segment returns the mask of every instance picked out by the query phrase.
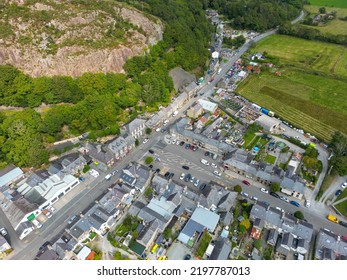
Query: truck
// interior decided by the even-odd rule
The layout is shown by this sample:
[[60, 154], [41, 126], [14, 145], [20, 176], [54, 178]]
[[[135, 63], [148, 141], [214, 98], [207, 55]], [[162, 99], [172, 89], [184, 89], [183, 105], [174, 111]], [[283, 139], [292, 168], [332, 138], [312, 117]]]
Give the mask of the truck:
[[335, 223], [339, 223], [339, 220], [337, 219], [338, 218], [332, 215], [330, 213], [327, 217], [327, 219]]

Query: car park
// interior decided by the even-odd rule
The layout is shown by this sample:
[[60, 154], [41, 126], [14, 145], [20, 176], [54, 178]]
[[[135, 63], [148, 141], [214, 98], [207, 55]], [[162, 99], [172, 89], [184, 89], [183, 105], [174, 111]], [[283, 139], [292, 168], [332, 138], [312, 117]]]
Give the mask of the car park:
[[185, 174], [183, 172], [180, 177], [180, 180], [183, 180], [185, 176]]
[[278, 194], [274, 192], [270, 192], [270, 195], [277, 198], [280, 198], [280, 194], [279, 196]]
[[288, 198], [284, 197], [285, 196], [280, 196], [280, 199], [287, 202], [288, 204], [289, 202]]
[[213, 174], [217, 176], [221, 176], [221, 172], [220, 172], [216, 170], [212, 172], [214, 173]]
[[0, 234], [4, 237], [8, 234], [7, 230], [4, 228], [0, 228]]
[[182, 168], [188, 170], [189, 170], [189, 166], [183, 165]]
[[300, 204], [297, 202], [293, 200], [289, 202], [291, 203], [289, 204], [291, 204], [297, 207], [300, 207]]
[[261, 188], [260, 191], [267, 194], [269, 193], [268, 190], [264, 189], [266, 188]]
[[242, 183], [249, 186], [250, 184], [248, 181], [244, 180], [243, 179]]

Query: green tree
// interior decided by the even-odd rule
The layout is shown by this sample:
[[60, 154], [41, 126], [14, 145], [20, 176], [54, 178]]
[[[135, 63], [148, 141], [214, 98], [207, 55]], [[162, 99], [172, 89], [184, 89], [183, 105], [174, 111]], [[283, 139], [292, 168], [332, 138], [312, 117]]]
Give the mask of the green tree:
[[148, 165], [152, 163], [154, 159], [152, 158], [154, 157], [148, 156], [145, 158], [145, 163]]
[[326, 14], [326, 8], [324, 7], [320, 7], [319, 9], [319, 13], [322, 14]]
[[138, 146], [140, 143], [139, 139], [136, 139], [135, 142], [135, 146]]
[[298, 219], [303, 220], [304, 218], [304, 214], [300, 211], [296, 211], [294, 214], [294, 216]]
[[242, 191], [242, 187], [239, 185], [237, 185], [234, 187], [234, 191], [240, 194]]
[[152, 187], [148, 187], [144, 193], [145, 197], [147, 198], [151, 198], [153, 192], [153, 188]]
[[240, 226], [244, 226], [247, 231], [250, 227], [251, 225], [251, 222], [248, 220], [250, 219], [244, 219], [244, 220], [240, 222]]
[[151, 134], [152, 130], [151, 128], [147, 127], [145, 130], [145, 132], [147, 135]]
[[273, 182], [271, 185], [271, 191], [274, 192], [279, 192], [280, 190], [280, 184], [277, 182]]

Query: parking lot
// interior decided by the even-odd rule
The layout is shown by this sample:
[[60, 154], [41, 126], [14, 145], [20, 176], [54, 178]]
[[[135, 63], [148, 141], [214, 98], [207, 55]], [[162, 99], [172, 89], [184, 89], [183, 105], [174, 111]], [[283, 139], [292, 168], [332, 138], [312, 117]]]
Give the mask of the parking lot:
[[194, 257], [194, 256], [191, 251], [188, 247], [179, 242], [175, 242], [170, 248], [167, 252], [167, 255], [169, 260], [184, 260], [184, 259], [186, 255], [190, 255], [192, 260], [196, 259]]

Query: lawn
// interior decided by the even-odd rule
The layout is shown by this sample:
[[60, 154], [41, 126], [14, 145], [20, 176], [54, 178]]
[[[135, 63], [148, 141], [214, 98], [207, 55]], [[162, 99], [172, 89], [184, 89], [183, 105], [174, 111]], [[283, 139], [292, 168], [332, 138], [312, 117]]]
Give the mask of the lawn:
[[289, 65], [325, 73], [326, 74], [332, 74], [347, 77], [347, 52], [345, 52], [345, 47], [339, 45], [327, 43], [307, 40], [283, 35], [272, 35], [260, 41], [253, 50], [261, 52], [265, 51], [271, 55], [279, 58], [282, 65]]
[[208, 232], [204, 232], [196, 252], [196, 255], [201, 258], [203, 257], [206, 250], [209, 244], [212, 239]]
[[343, 8], [347, 8], [347, 1], [345, 0], [311, 0], [309, 1], [311, 5], [319, 6], [336, 7]]
[[267, 154], [265, 158], [265, 162], [266, 162], [270, 164], [274, 164], [276, 160], [276, 157], [272, 155], [268, 154]]
[[[340, 203], [335, 205], [335, 206], [341, 214], [346, 215], [347, 217], [347, 200], [344, 201]], [[337, 199], [339, 200], [344, 198], [347, 197], [347, 189], [345, 189], [342, 193]]]
[[[347, 9], [337, 8], [332, 8], [328, 7], [327, 9], [326, 7], [327, 12], [336, 11], [336, 19], [328, 21], [327, 25], [321, 26], [316, 26], [318, 27], [303, 25], [306, 27], [314, 28], [322, 32], [322, 33], [339, 34], [346, 35], [347, 33], [347, 21], [340, 20], [339, 18], [346, 17], [347, 15]], [[320, 7], [321, 6], [315, 6], [307, 5], [306, 4], [305, 9], [313, 15], [317, 14]]]
[[264, 72], [260, 75], [251, 75], [238, 86], [237, 92], [254, 102], [273, 111], [282, 118], [328, 142], [333, 132], [338, 130], [347, 135], [347, 115], [346, 111], [347, 105], [347, 81], [338, 80], [328, 77], [320, 76], [306, 73], [296, 69], [285, 68], [280, 77], [276, 76], [272, 73], [266, 73]]

